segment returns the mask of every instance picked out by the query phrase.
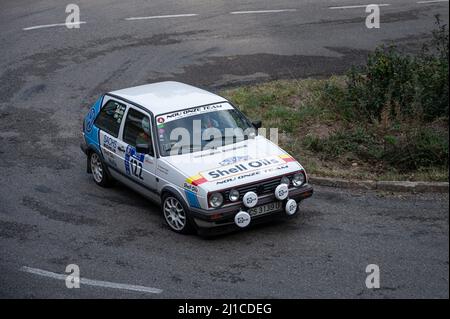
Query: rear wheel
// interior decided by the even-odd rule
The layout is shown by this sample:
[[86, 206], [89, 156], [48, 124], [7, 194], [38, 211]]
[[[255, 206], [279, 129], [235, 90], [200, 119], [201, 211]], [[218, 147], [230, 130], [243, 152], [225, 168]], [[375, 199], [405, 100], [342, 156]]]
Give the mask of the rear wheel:
[[105, 187], [110, 186], [111, 182], [108, 175], [104, 164], [102, 160], [99, 155], [95, 152], [91, 152], [89, 158], [90, 167], [92, 174], [95, 183], [103, 187]]
[[193, 229], [193, 225], [191, 220], [187, 209], [180, 199], [170, 194], [163, 196], [162, 208], [164, 217], [167, 224], [174, 232], [185, 234], [192, 233]]

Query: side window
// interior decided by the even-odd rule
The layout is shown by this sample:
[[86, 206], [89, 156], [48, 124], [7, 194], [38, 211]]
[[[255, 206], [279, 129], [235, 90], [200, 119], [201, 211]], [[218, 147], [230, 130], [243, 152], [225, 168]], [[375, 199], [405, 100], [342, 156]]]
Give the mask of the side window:
[[150, 150], [149, 154], [153, 156], [152, 143], [151, 137], [150, 122], [150, 118], [146, 115], [132, 108], [130, 108], [128, 112], [124, 127], [123, 138], [124, 142], [135, 147], [139, 144], [144, 144], [149, 146]]
[[118, 136], [120, 127], [122, 120], [126, 107], [125, 105], [113, 100], [109, 100], [103, 107], [100, 112], [95, 121], [95, 125], [100, 129], [108, 133], [117, 138]]

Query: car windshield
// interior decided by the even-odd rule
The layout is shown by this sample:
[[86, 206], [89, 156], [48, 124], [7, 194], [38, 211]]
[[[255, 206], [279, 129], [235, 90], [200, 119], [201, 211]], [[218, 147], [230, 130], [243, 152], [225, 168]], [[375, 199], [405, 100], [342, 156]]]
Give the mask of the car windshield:
[[215, 148], [244, 140], [255, 135], [254, 129], [250, 122], [238, 111], [228, 103], [219, 103], [217, 104], [197, 107], [160, 115], [156, 117], [157, 128], [161, 155], [165, 156], [196, 152], [207, 149]]

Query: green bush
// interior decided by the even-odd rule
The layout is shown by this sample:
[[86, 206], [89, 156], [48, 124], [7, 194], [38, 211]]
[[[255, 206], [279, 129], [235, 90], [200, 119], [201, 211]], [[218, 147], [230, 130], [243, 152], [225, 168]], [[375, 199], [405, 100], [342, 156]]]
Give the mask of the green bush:
[[433, 38], [430, 45], [425, 45], [422, 54], [418, 60], [424, 62], [419, 64], [417, 69], [419, 86], [421, 88], [420, 95], [420, 103], [423, 108], [423, 113], [426, 120], [432, 120], [439, 117], [448, 116], [449, 108], [449, 35], [447, 27], [441, 24], [438, 16], [437, 21], [438, 29], [433, 31]]
[[341, 158], [345, 155], [346, 159], [357, 160], [362, 160], [366, 162], [378, 162], [405, 172], [416, 170], [420, 168], [437, 167], [447, 167], [449, 162], [448, 153], [448, 134], [431, 129], [423, 128], [412, 128], [404, 132], [401, 136], [386, 135], [380, 138], [379, 134], [367, 132], [365, 128], [358, 128], [351, 130], [341, 130], [325, 138], [320, 138], [316, 136], [306, 136], [303, 140], [304, 147], [319, 154], [319, 157], [323, 160], [331, 160]]
[[396, 47], [380, 47], [370, 54], [366, 65], [361, 68], [353, 68], [348, 72], [347, 88], [344, 106], [359, 110], [359, 114], [372, 121], [381, 119], [385, 112], [393, 119], [415, 118], [420, 117], [428, 121], [441, 117], [448, 117], [448, 47], [449, 41], [448, 30], [446, 26], [442, 26], [438, 16], [437, 19], [438, 30], [434, 31], [432, 40], [426, 45], [417, 57], [401, 54]]
[[[371, 53], [365, 66], [351, 69], [346, 76], [331, 77], [326, 79], [281, 80], [229, 90], [227, 94], [249, 117], [262, 119], [265, 127], [278, 127], [283, 134], [282, 146], [307, 162], [309, 166], [325, 175], [330, 173], [347, 176], [361, 176], [370, 171], [370, 178], [397, 173], [408, 179], [425, 176], [434, 180], [445, 180], [448, 169], [448, 81], [449, 35], [447, 27], [442, 25], [437, 19], [438, 28], [433, 32], [432, 40], [415, 56], [403, 54], [396, 47], [381, 47]], [[352, 165], [356, 161], [359, 165]]]
[[402, 113], [412, 113], [410, 108], [414, 101], [415, 95], [415, 91], [414, 67], [412, 59], [408, 56], [401, 56], [393, 46], [387, 49], [383, 48], [379, 48], [368, 57], [367, 65], [361, 70], [354, 68], [348, 73], [348, 83], [347, 98], [354, 109], [360, 108], [362, 113], [371, 120], [376, 119], [380, 120], [383, 110], [387, 108], [391, 116], [397, 117], [399, 107]]
[[409, 171], [421, 168], [437, 166], [446, 167], [449, 163], [448, 153], [449, 149], [448, 135], [429, 129], [419, 128], [421, 129], [413, 129], [393, 143], [389, 145], [383, 155], [383, 159], [389, 164], [403, 171]]

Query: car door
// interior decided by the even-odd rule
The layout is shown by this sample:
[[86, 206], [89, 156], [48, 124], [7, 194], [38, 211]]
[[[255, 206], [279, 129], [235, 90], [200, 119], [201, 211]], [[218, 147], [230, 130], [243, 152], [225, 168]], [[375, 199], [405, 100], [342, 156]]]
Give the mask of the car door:
[[[153, 191], [156, 191], [156, 179], [155, 175], [156, 163], [154, 150], [153, 146], [152, 129], [151, 119], [149, 115], [136, 107], [130, 105], [127, 112], [122, 134], [121, 139], [125, 150], [123, 163], [126, 175], [142, 186]], [[137, 152], [136, 147], [138, 145], [147, 145], [149, 150], [147, 154]]]
[[125, 147], [121, 146], [121, 142], [119, 136], [123, 119], [126, 109], [126, 105], [109, 97], [105, 97], [102, 107], [96, 119], [94, 124], [99, 130], [99, 147], [106, 165], [114, 170], [123, 171], [121, 157], [120, 153], [122, 149], [125, 153]]

